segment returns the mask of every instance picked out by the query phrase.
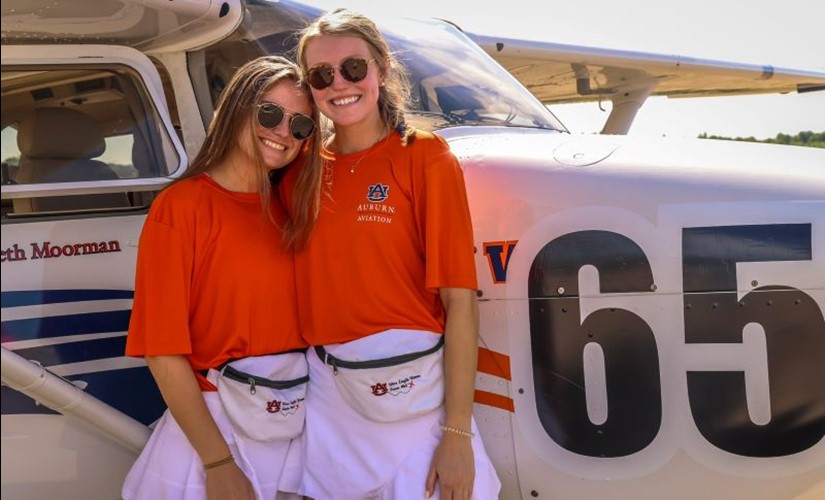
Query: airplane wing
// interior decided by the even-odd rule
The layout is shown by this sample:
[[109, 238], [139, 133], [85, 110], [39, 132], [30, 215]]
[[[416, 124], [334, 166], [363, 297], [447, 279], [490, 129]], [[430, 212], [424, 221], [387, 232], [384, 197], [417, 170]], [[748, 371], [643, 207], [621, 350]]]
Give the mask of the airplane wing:
[[514, 76], [544, 104], [556, 104], [611, 100], [612, 110], [602, 130], [603, 134], [627, 134], [637, 112], [649, 96], [688, 97], [701, 97], [769, 93], [804, 92], [825, 90], [825, 71], [792, 69], [650, 53], [588, 47], [548, 42], [513, 39], [469, 33], [466, 34]]
[[736, 63], [680, 56], [587, 47], [548, 42], [513, 39], [468, 33], [471, 38], [521, 82], [543, 103], [571, 103], [610, 99], [616, 95], [649, 87], [649, 95], [675, 97], [698, 97], [769, 93], [806, 92], [825, 89], [825, 71], [815, 71]]

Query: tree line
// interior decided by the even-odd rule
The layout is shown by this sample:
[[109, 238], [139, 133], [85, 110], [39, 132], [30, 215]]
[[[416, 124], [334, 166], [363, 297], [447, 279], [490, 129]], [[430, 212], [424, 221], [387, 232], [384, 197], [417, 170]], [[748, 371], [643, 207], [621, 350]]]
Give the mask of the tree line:
[[779, 133], [773, 138], [761, 139], [757, 139], [753, 137], [730, 137], [711, 135], [703, 133], [697, 137], [704, 139], [711, 139], [728, 140], [750, 142], [758, 142], [778, 144], [803, 146], [810, 147], [825, 148], [825, 132], [802, 131], [794, 135]]

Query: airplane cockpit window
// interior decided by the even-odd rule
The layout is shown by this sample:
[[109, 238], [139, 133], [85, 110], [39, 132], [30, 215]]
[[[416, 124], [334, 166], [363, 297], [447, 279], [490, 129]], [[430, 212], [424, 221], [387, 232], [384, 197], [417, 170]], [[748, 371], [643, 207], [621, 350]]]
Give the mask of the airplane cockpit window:
[[127, 183], [136, 179], [167, 177], [179, 164], [178, 155], [136, 73], [127, 67], [116, 65], [92, 66], [4, 67], [2, 71], [2, 153], [3, 217], [97, 210], [119, 210], [144, 207], [151, 201], [152, 193]]
[[[408, 70], [412, 89], [412, 101], [409, 106], [408, 121], [416, 127], [429, 130], [468, 125], [520, 127], [565, 130], [562, 124], [527, 90], [471, 40], [451, 24], [438, 21], [375, 18], [386, 37], [394, 53]], [[206, 70], [202, 87], [210, 91], [213, 104], [222, 89], [220, 82], [228, 81], [234, 68], [257, 56], [267, 54], [283, 55], [294, 59], [297, 34], [318, 12], [305, 12], [305, 18], [293, 11], [281, 11], [277, 2], [254, 2], [247, 6], [250, 11], [241, 27], [228, 37], [205, 50], [204, 57]]]
[[451, 24], [441, 22], [398, 19], [388, 19], [381, 24], [396, 55], [409, 71], [413, 93], [409, 121], [419, 127], [433, 129], [467, 125], [520, 127], [565, 130], [557, 119], [505, 70], [496, 63], [473, 42]]

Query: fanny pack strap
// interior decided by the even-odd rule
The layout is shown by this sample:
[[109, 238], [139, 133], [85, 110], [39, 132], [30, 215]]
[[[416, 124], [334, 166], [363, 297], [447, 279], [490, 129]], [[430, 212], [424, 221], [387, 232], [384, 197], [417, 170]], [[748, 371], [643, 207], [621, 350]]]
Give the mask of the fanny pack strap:
[[[228, 377], [242, 382], [247, 382], [250, 377], [259, 378], [229, 367], [233, 373], [232, 375], [227, 374]], [[277, 389], [285, 389], [305, 382], [309, 379], [307, 375], [306, 380], [298, 379], [282, 382], [293, 384], [286, 387], [277, 387], [257, 382], [256, 383]], [[266, 355], [275, 355], [293, 353], [305, 353], [309, 348], [298, 348], [290, 350]], [[243, 358], [234, 358], [226, 361], [214, 369], [221, 373], [228, 364], [239, 359], [245, 359]], [[204, 369], [196, 371], [202, 375], [202, 376], [207, 377], [209, 369]], [[241, 380], [235, 377], [236, 374], [241, 374], [237, 376], [245, 376], [245, 378]], [[259, 379], [262, 380], [272, 382], [267, 379]]]
[[381, 359], [360, 361], [347, 361], [336, 357], [328, 353], [323, 346], [315, 346], [316, 353], [323, 362], [333, 367], [334, 372], [338, 367], [350, 369], [358, 369], [381, 368], [397, 365], [409, 362], [431, 354], [437, 352], [444, 345], [445, 339], [442, 333], [439, 340], [433, 347], [423, 351], [415, 352]]

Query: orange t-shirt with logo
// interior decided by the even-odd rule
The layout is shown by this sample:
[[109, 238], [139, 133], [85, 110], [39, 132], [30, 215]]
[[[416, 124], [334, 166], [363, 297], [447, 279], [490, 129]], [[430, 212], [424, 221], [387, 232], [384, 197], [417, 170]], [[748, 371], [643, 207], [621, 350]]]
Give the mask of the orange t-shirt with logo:
[[405, 147], [396, 132], [367, 150], [347, 155], [324, 152], [330, 163], [324, 179], [321, 209], [318, 222], [306, 248], [295, 256], [300, 323], [305, 340], [312, 345], [346, 342], [392, 328], [422, 330], [443, 333], [446, 317], [438, 293], [439, 287], [477, 288], [473, 235], [462, 170], [443, 138], [417, 130], [415, 140]]
[[[133, 307], [126, 344], [126, 354], [130, 356], [185, 355], [195, 371], [219, 366], [229, 359], [268, 354], [306, 347], [298, 328], [293, 256], [282, 246], [280, 229], [263, 213], [259, 194], [231, 192], [223, 188], [206, 175], [202, 174], [182, 181], [161, 192], [153, 202], [140, 237]], [[283, 220], [283, 210], [275, 203], [271, 204], [276, 220]], [[199, 382], [202, 390], [215, 390], [199, 373]]]

